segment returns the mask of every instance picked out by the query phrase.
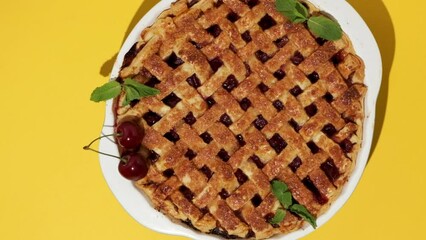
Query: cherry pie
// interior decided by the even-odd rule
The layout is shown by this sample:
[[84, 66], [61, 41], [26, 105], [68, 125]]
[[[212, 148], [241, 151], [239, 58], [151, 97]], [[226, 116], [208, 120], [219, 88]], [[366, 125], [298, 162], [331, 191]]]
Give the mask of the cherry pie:
[[[131, 118], [139, 119], [146, 132], [140, 152], [152, 162], [148, 175], [134, 184], [151, 199], [154, 207], [172, 219], [181, 221], [202, 232], [221, 235], [226, 238], [246, 238], [261, 239], [297, 230], [305, 223], [301, 218], [289, 212], [280, 224], [269, 224], [280, 204], [270, 190], [270, 182], [275, 179], [285, 182], [289, 187], [295, 202], [304, 205], [313, 215], [318, 216], [325, 211], [338, 195], [351, 173], [361, 144], [364, 113], [363, 104], [365, 92], [363, 62], [355, 53], [346, 34], [339, 41], [327, 41], [313, 36], [304, 24], [293, 24], [277, 11], [274, 0], [178, 0], [162, 13], [153, 25], [142, 32], [139, 39], [125, 56], [119, 78], [123, 79], [129, 77], [160, 90], [160, 94], [134, 101], [130, 105], [122, 106], [124, 92], [115, 102], [116, 122]], [[311, 13], [319, 11], [312, 5], [305, 3]]]

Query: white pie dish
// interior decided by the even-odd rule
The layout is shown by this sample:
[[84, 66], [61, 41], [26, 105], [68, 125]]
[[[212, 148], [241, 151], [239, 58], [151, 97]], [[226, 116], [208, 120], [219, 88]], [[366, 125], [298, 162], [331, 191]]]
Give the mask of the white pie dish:
[[[361, 177], [368, 159], [374, 131], [375, 108], [382, 77], [382, 66], [379, 49], [373, 36], [366, 24], [358, 14], [346, 1], [340, 0], [336, 1], [324, 0], [309, 0], [320, 9], [331, 14], [340, 24], [344, 31], [349, 37], [357, 54], [365, 61], [365, 83], [368, 89], [365, 101], [365, 115], [362, 146], [358, 156], [355, 168], [341, 194], [326, 212], [317, 219], [318, 226], [324, 225], [344, 204], [353, 192]], [[103, 174], [111, 190], [120, 203], [133, 218], [146, 227], [159, 232], [167, 234], [184, 236], [193, 239], [217, 239], [217, 236], [203, 234], [181, 224], [173, 222], [167, 217], [153, 208], [150, 204], [150, 200], [143, 194], [129, 181], [123, 178], [117, 170], [118, 162], [111, 157], [100, 155], [100, 162]], [[160, 13], [169, 7], [174, 0], [162, 0], [141, 19], [126, 39], [119, 53], [111, 74], [111, 78], [117, 77], [125, 54], [137, 40], [141, 31], [152, 24]], [[114, 117], [111, 99], [106, 103], [106, 112], [104, 126], [102, 130], [102, 135], [113, 134]], [[314, 230], [310, 225], [305, 224], [303, 228], [289, 234], [277, 236], [271, 239], [284, 240], [297, 239], [306, 235]], [[111, 139], [103, 138], [99, 146], [100, 151], [118, 155], [118, 150], [116, 145]]]

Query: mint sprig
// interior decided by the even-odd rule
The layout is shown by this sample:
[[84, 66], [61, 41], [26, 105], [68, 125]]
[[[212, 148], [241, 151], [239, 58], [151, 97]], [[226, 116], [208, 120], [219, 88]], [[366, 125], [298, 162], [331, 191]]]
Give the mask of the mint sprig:
[[269, 222], [272, 224], [278, 224], [283, 221], [286, 215], [286, 211], [284, 209], [278, 208], [274, 216]]
[[308, 210], [302, 205], [298, 204], [294, 204], [289, 207], [289, 210], [294, 213], [295, 213], [301, 217], [306, 221], [308, 222], [315, 228], [317, 227], [316, 220], [314, 216], [310, 214]]
[[315, 228], [317, 227], [316, 218], [302, 205], [298, 204], [294, 204], [292, 200], [292, 196], [287, 185], [283, 181], [274, 180], [271, 184], [271, 188], [272, 192], [281, 204], [283, 208], [278, 208], [276, 212], [274, 217], [269, 221], [272, 224], [277, 224], [284, 220], [286, 211], [287, 210], [301, 217], [308, 222]]
[[113, 98], [119, 95], [121, 91], [122, 88], [119, 82], [115, 81], [111, 81], [99, 87], [98, 87], [92, 92], [90, 100], [96, 102], [105, 101], [111, 98]]
[[292, 206], [292, 196], [289, 190], [288, 191], [288, 186], [284, 183], [280, 181], [275, 181], [277, 180], [273, 181], [271, 185], [273, 194], [274, 194], [281, 204], [285, 209], [288, 209], [291, 204]]
[[126, 78], [123, 83], [120, 84], [119, 82], [114, 80], [109, 82], [105, 84], [100, 87], [98, 87], [93, 91], [91, 95], [90, 100], [96, 102], [105, 101], [117, 97], [123, 90], [125, 93], [125, 98], [123, 103], [123, 107], [127, 105], [132, 101], [143, 97], [152, 96], [161, 92], [154, 88], [149, 87], [134, 80], [130, 78]]
[[342, 30], [338, 24], [332, 20], [323, 16], [311, 16], [307, 21], [308, 26], [311, 31], [316, 35], [325, 39], [330, 40], [337, 40], [341, 38], [342, 36]]
[[295, 23], [300, 23], [307, 22], [308, 27], [311, 32], [318, 37], [328, 40], [334, 41], [340, 39], [343, 34], [342, 30], [339, 24], [329, 18], [322, 15], [309, 17], [309, 13], [306, 7], [302, 3], [297, 0], [276, 0], [276, 8], [279, 12], [285, 16], [291, 21]]

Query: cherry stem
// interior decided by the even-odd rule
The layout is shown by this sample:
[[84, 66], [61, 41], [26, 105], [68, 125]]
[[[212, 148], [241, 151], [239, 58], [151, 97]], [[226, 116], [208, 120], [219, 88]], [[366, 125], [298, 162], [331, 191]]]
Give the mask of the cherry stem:
[[115, 133], [114, 134], [110, 134], [101, 136], [96, 138], [93, 140], [87, 145], [82, 148], [85, 150], [89, 150], [103, 155], [116, 158], [122, 161], [126, 164], [127, 162], [128, 161], [124, 158], [123, 158], [113, 155], [102, 152], [99, 151], [92, 148], [91, 147], [92, 144], [101, 139], [107, 137], [115, 136], [119, 136], [122, 134]]

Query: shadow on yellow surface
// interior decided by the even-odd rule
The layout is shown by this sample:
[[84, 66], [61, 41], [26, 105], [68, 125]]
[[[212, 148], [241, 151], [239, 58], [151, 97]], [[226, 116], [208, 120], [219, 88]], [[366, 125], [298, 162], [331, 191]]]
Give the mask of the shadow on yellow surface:
[[[120, 45], [122, 45], [132, 30], [143, 16], [160, 1], [158, 0], [144, 0], [136, 12], [128, 26], [126, 31], [123, 37], [122, 44]], [[100, 67], [100, 74], [103, 76], [107, 76], [109, 75], [116, 60], [117, 56], [118, 53], [116, 53]]]
[[388, 95], [389, 85], [389, 77], [393, 62], [395, 50], [395, 33], [394, 28], [390, 14], [383, 2], [379, 0], [362, 1], [356, 0], [347, 0], [357, 11], [363, 18], [369, 27], [375, 37], [381, 52], [383, 67], [383, 75], [381, 87], [376, 109], [376, 114], [375, 131], [370, 152], [370, 156], [373, 154], [378, 142], [383, 126], [386, 113]]

